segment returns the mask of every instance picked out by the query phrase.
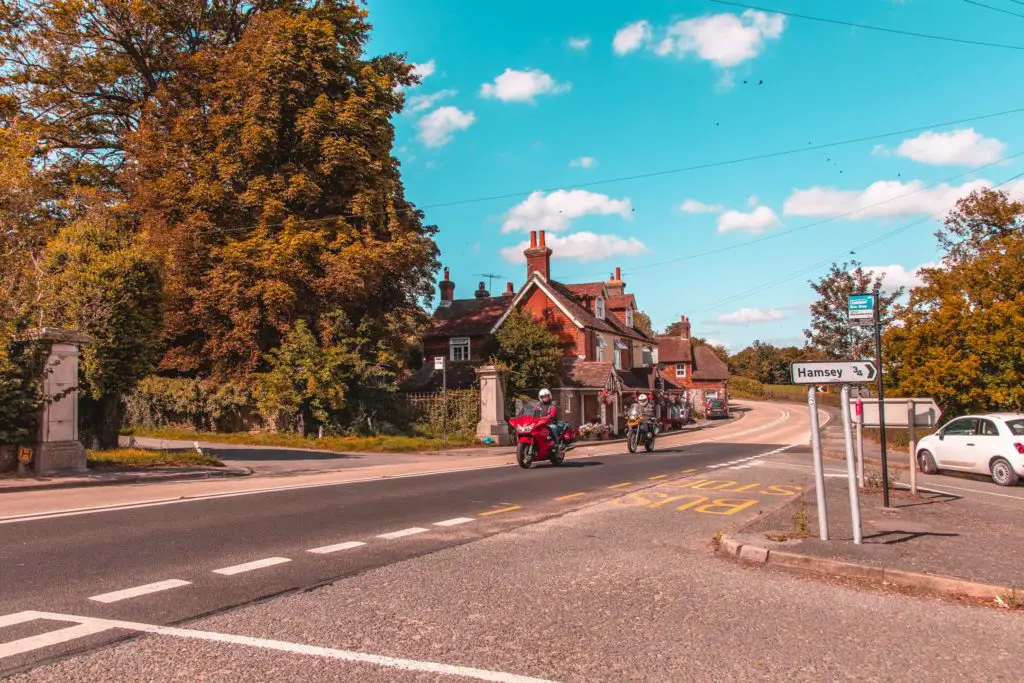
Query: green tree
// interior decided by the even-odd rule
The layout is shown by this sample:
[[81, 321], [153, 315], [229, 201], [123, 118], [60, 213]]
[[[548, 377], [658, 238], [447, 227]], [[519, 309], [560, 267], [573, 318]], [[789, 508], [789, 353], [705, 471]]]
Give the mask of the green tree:
[[797, 362], [823, 359], [821, 353], [809, 348], [800, 348], [795, 346], [779, 347], [756, 339], [752, 344], [729, 358], [730, 373], [751, 378], [765, 384], [791, 384], [791, 364]]
[[727, 348], [721, 344], [711, 344], [706, 338], [700, 337], [693, 337], [691, 340], [691, 344], [695, 346], [706, 346], [710, 348], [717, 357], [727, 364], [729, 361], [729, 353]]
[[633, 318], [634, 327], [643, 332], [649, 337], [654, 337], [655, 335], [650, 317], [642, 311], [634, 311]]
[[515, 307], [495, 335], [493, 341], [487, 350], [493, 362], [506, 372], [505, 387], [506, 395], [510, 398], [545, 387], [560, 386], [564, 349], [560, 339], [543, 325], [534, 320], [529, 314]]
[[899, 325], [890, 328], [886, 335], [886, 379], [901, 395], [934, 397], [948, 414], [993, 410], [1024, 410], [1024, 277], [1024, 204], [1012, 201], [1005, 192], [982, 189], [961, 200], [945, 221], [945, 230], [940, 233], [940, 243], [949, 250], [944, 266], [922, 270], [923, 285], [911, 291], [908, 304], [899, 311]]
[[881, 320], [885, 328], [894, 320], [893, 305], [904, 294], [902, 286], [891, 292], [883, 289], [884, 273], [877, 276], [871, 271], [865, 271], [858, 261], [840, 264], [833, 263], [828, 274], [810, 284], [818, 298], [810, 307], [811, 320], [809, 329], [804, 330], [808, 345], [821, 352], [829, 359], [860, 358], [874, 357], [873, 331], [871, 327], [850, 326], [847, 316], [848, 299], [851, 294], [863, 292], [877, 292]]

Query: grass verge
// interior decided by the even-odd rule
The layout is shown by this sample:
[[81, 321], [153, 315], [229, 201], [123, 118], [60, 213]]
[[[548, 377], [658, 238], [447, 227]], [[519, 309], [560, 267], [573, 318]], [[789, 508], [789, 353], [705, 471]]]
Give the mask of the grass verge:
[[[237, 445], [268, 446], [324, 450], [340, 452], [410, 452], [439, 450], [443, 448], [442, 440], [438, 438], [411, 436], [378, 436], [366, 437], [344, 436], [328, 436], [321, 439], [290, 434], [252, 433], [228, 433], [198, 432], [175, 428], [132, 429], [125, 433], [138, 437], [148, 437], [169, 440], [196, 441]], [[447, 442], [449, 448], [475, 445], [475, 439], [464, 436], [450, 435]]]
[[126, 448], [100, 451], [96, 450], [87, 450], [87, 466], [92, 469], [98, 469], [128, 467], [184, 467], [205, 466], [224, 467], [224, 463], [215, 457], [187, 450], [177, 451], [154, 451]]

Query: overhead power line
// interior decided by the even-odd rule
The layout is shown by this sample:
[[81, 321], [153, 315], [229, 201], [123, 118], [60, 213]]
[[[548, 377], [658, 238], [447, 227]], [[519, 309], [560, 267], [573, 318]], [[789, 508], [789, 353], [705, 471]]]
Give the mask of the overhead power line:
[[975, 0], [964, 0], [966, 3], [991, 10], [997, 12], [1021, 18], [1024, 18], [1024, 14], [1022, 14], [982, 3]]
[[835, 19], [819, 17], [766, 8], [723, 0], [709, 0], [713, 3], [764, 12], [778, 14], [790, 17], [839, 25], [900, 35], [980, 46], [1017, 50], [1024, 50], [1024, 45], [1011, 45], [946, 36], [935, 35], [859, 23]]
[[[881, 133], [795, 148], [675, 168], [554, 187], [513, 192], [421, 205], [406, 211], [416, 211], [465, 205], [507, 199], [526, 197], [535, 192], [548, 193], [562, 189], [578, 189], [709, 169], [827, 149], [903, 135], [1010, 115], [1024, 112], [1024, 106], [1002, 111]], [[356, 214], [343, 214], [314, 218], [290, 217], [308, 225], [323, 222], [387, 215], [389, 210]], [[218, 234], [230, 234], [262, 228], [281, 227], [284, 222], [273, 224], [253, 224], [229, 228], [194, 231], [191, 235]]]
[[[738, 294], [720, 300], [700, 310], [700, 312], [705, 312], [775, 287], [791, 280], [809, 273], [843, 258], [852, 251], [859, 251], [873, 246], [905, 232], [916, 226], [937, 218], [947, 212], [941, 211], [907, 223], [872, 239], [854, 246], [778, 279]], [[995, 189], [1024, 177], [1024, 171], [1004, 180], [990, 188]]]

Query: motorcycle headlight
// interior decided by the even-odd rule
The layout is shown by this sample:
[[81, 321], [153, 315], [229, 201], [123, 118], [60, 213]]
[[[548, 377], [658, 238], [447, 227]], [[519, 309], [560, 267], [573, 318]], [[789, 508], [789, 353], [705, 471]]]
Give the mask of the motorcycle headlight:
[[519, 425], [517, 428], [520, 433], [529, 433], [531, 430], [531, 426], [529, 425]]

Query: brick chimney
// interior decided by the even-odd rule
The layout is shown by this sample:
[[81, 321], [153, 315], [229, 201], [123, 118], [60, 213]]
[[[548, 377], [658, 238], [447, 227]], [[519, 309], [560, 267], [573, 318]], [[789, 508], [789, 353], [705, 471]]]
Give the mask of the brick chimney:
[[454, 294], [455, 284], [449, 279], [449, 268], [445, 267], [444, 270], [444, 279], [439, 283], [440, 295], [440, 306], [445, 307], [450, 306], [454, 298]]
[[527, 263], [527, 280], [536, 272], [541, 275], [542, 278], [546, 280], [550, 279], [550, 258], [553, 251], [546, 246], [545, 237], [545, 231], [541, 230], [539, 234], [535, 231], [530, 231], [530, 247], [524, 253]]
[[680, 334], [680, 338], [683, 340], [689, 340], [691, 337], [691, 324], [689, 318], [684, 315], [681, 317]]
[[511, 281], [507, 282], [505, 293], [504, 291], [503, 295], [509, 297], [510, 297], [515, 295], [515, 291], [513, 283]]
[[476, 298], [489, 298], [490, 294], [487, 290], [485, 286], [484, 282], [480, 281], [477, 289], [474, 294]]
[[621, 278], [621, 268], [616, 266], [615, 271], [611, 276], [609, 280], [606, 284], [606, 289], [608, 292], [609, 296], [620, 296], [624, 294], [625, 284]]

